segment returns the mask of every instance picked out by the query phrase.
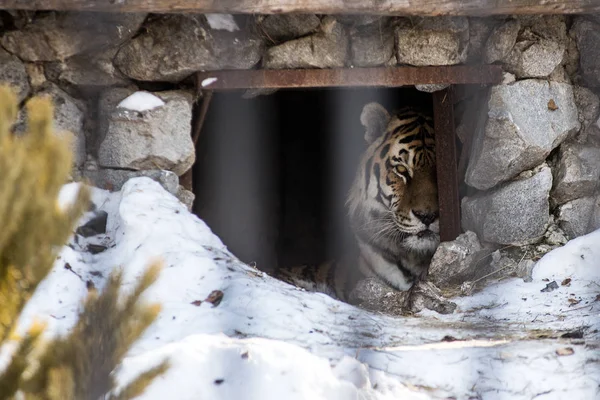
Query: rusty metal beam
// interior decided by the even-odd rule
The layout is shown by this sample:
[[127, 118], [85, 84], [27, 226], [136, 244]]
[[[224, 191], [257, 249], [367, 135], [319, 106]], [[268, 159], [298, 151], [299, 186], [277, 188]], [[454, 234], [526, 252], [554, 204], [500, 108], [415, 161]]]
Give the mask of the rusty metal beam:
[[493, 65], [473, 66], [395, 67], [321, 69], [253, 70], [238, 70], [198, 72], [197, 79], [203, 88], [213, 90], [252, 89], [271, 88], [304, 88], [327, 87], [396, 87], [419, 84], [492, 84], [501, 82], [502, 76], [501, 66]]
[[423, 16], [456, 15], [475, 16], [520, 14], [571, 14], [600, 12], [600, 3], [596, 0], [402, 0], [236, 0], [61, 0], [0, 0], [0, 9], [95, 11], [122, 12], [181, 13], [185, 12], [204, 13], [236, 13], [259, 14], [300, 13], [333, 14], [365, 14]]
[[460, 210], [460, 203], [458, 185], [456, 157], [456, 139], [454, 121], [454, 115], [452, 95], [452, 87], [444, 90], [433, 93], [434, 124], [435, 132], [438, 197], [440, 220], [440, 241], [452, 241], [461, 233]]

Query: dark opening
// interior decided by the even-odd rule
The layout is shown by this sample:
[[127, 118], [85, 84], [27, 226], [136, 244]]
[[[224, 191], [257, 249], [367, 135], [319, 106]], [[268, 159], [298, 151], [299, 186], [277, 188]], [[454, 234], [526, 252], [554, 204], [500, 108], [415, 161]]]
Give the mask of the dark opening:
[[270, 272], [281, 266], [316, 264], [335, 257], [348, 246], [353, 246], [353, 238], [347, 226], [345, 203], [346, 196], [354, 178], [360, 157], [366, 146], [360, 116], [363, 105], [375, 100], [391, 111], [406, 105], [416, 105], [432, 110], [431, 95], [411, 88], [386, 89], [339, 89], [281, 90], [272, 95], [243, 99], [240, 91], [215, 93], [197, 146], [197, 160], [193, 172], [196, 197], [194, 212], [203, 219], [237, 257], [248, 263], [256, 263], [258, 268]]

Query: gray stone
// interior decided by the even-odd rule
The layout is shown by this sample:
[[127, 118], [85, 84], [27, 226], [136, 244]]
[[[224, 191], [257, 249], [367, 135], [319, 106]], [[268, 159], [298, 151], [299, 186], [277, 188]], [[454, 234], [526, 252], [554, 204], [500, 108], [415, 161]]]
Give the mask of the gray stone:
[[549, 153], [571, 134], [580, 128], [572, 87], [568, 84], [549, 82], [531, 79], [518, 81], [513, 84], [493, 86], [489, 102], [488, 120], [483, 130], [475, 133], [471, 156], [465, 178], [467, 184], [481, 190], [487, 190], [500, 182], [508, 180], [523, 171], [532, 168], [545, 160]]
[[177, 91], [154, 93], [166, 103], [159, 107], [140, 112], [119, 108], [113, 110], [109, 117], [106, 135], [99, 148], [98, 157], [99, 166], [107, 168], [121, 168], [137, 170], [150, 169], [163, 169], [172, 171], [179, 175], [187, 171], [192, 165], [195, 159], [195, 152], [191, 137], [191, 123], [192, 97], [189, 93]]
[[463, 63], [466, 59], [469, 40], [469, 23], [466, 17], [429, 17], [427, 18], [416, 18], [407, 22], [403, 21], [396, 29], [397, 63], [419, 66], [434, 65], [451, 65]]
[[188, 211], [192, 211], [195, 198], [195, 194], [193, 192], [186, 189], [183, 186], [179, 185], [178, 188], [177, 193], [175, 194], [179, 201], [187, 207]]
[[250, 69], [260, 60], [264, 43], [258, 36], [242, 30], [231, 32], [220, 30], [212, 30], [202, 15], [162, 15], [148, 23], [144, 32], [122, 46], [113, 63], [127, 76], [134, 79], [146, 81], [167, 81], [176, 82], [185, 78], [194, 72], [201, 70]]
[[600, 43], [600, 24], [591, 21], [584, 17], [576, 17], [571, 31], [575, 38], [579, 51], [580, 73], [587, 84], [593, 86], [600, 86], [600, 48], [597, 43]]
[[521, 72], [517, 75], [521, 78], [530, 77], [544, 77], [550, 75], [558, 65], [562, 62], [565, 50], [564, 44], [551, 40], [542, 40], [533, 44], [523, 51], [521, 59]]
[[415, 89], [416, 89], [423, 92], [430, 93], [431, 93], [445, 89], [451, 85], [448, 84], [418, 84], [420, 85], [415, 85]]
[[350, 36], [351, 42], [352, 66], [363, 67], [378, 66], [385, 65], [392, 58], [394, 51], [394, 38], [393, 33], [389, 25], [380, 26], [376, 24], [353, 29]]
[[516, 273], [518, 277], [522, 279], [526, 282], [533, 282], [532, 273], [536, 263], [532, 260], [530, 259], [526, 259], [521, 262], [517, 267]]
[[45, 74], [43, 65], [35, 63], [28, 63], [24, 65], [29, 78], [29, 82], [31, 86], [34, 90], [38, 90], [47, 80]]
[[586, 197], [573, 200], [560, 206], [558, 212], [558, 223], [562, 230], [568, 235], [570, 239], [584, 235], [600, 228], [600, 195], [593, 197]]
[[590, 135], [598, 135], [598, 127], [594, 124], [600, 115], [600, 100], [597, 95], [593, 93], [590, 89], [580, 86], [573, 86], [575, 100], [577, 107], [579, 120], [581, 124], [581, 129], [577, 137], [577, 141], [584, 144]]
[[69, 136], [72, 141], [72, 148], [74, 156], [74, 162], [75, 166], [80, 167], [86, 161], [86, 140], [84, 128], [85, 107], [83, 103], [73, 98], [53, 83], [47, 82], [37, 94], [43, 96], [49, 96], [52, 100], [54, 107], [54, 125], [55, 129], [59, 134]]
[[393, 289], [376, 278], [366, 278], [358, 282], [354, 290], [350, 293], [349, 302], [362, 308], [372, 311], [395, 315], [402, 315], [408, 312], [416, 313], [425, 309], [429, 309], [442, 314], [448, 314], [453, 312], [456, 308], [456, 304], [447, 300], [442, 296], [441, 291], [430, 282], [419, 282], [409, 291], [401, 292]]
[[491, 63], [502, 60], [509, 54], [516, 42], [519, 31], [521, 27], [519, 20], [510, 20], [494, 29], [487, 40], [483, 53], [483, 59], [485, 63]]
[[348, 38], [342, 25], [334, 19], [330, 17], [326, 17], [322, 20], [319, 32], [309, 36], [286, 42], [268, 49], [263, 59], [263, 66], [266, 68], [276, 69], [291, 68], [326, 68], [343, 67], [347, 58]]
[[483, 56], [486, 43], [491, 33], [499, 24], [503, 23], [503, 16], [502, 19], [495, 17], [486, 17], [482, 18], [478, 17], [469, 17], [469, 38], [468, 53], [466, 63], [471, 64], [479, 64], [483, 62]]
[[560, 147], [557, 165], [555, 169], [554, 182], [554, 186], [551, 194], [554, 204], [563, 204], [567, 202], [581, 197], [585, 197], [593, 195], [599, 186], [600, 172], [600, 148], [594, 146], [571, 143], [563, 143]]
[[518, 18], [522, 28], [518, 36], [517, 41], [510, 52], [502, 60], [507, 70], [513, 73], [519, 78], [546, 77], [552, 73], [563, 60], [568, 40], [565, 19], [561, 16], [526, 16]]
[[435, 285], [441, 288], [445, 288], [462, 284], [466, 280], [473, 280], [466, 275], [471, 275], [474, 266], [481, 257], [480, 253], [483, 248], [480, 243], [475, 233], [470, 230], [458, 236], [458, 238], [452, 241], [440, 243], [433, 257], [429, 268], [428, 279], [432, 281]]
[[454, 312], [457, 306], [456, 303], [446, 300], [443, 296], [439, 288], [430, 282], [422, 281], [417, 283], [411, 292], [407, 300], [408, 305], [407, 306], [408, 310], [413, 313], [417, 313], [425, 309], [429, 309], [437, 312], [441, 314], [450, 314]]
[[14, 88], [19, 102], [25, 99], [29, 94], [31, 90], [25, 65], [17, 57], [10, 54], [0, 47], [0, 82], [10, 85]]
[[5, 49], [26, 61], [53, 61], [62, 60], [79, 53], [92, 49], [119, 45], [134, 35], [138, 30], [147, 14], [120, 13], [63, 12], [65, 13], [49, 13], [35, 19], [22, 29], [6, 32], [0, 39], [0, 43]]
[[339, 22], [352, 28], [356, 27], [360, 27], [368, 25], [383, 26], [389, 23], [393, 19], [390, 17], [376, 15], [362, 14], [342, 14], [340, 15], [333, 15]]
[[65, 84], [92, 87], [99, 86], [103, 87], [114, 86], [122, 86], [128, 84], [128, 79], [119, 71], [114, 66], [112, 61], [119, 48], [111, 48], [97, 52], [74, 56], [63, 62], [56, 62], [48, 64], [46, 68], [49, 79]]
[[475, 231], [482, 241], [500, 244], [514, 244], [527, 243], [537, 240], [543, 236], [549, 216], [549, 194], [552, 184], [552, 175], [549, 167], [543, 166], [539, 172], [530, 177], [509, 182], [498, 188], [470, 197], [462, 198], [462, 229]]
[[137, 91], [137, 88], [111, 88], [101, 92], [99, 97], [97, 110], [98, 118], [98, 127], [97, 134], [92, 138], [94, 139], [93, 143], [87, 143], [91, 154], [97, 154], [100, 145], [103, 141], [107, 134], [112, 114], [115, 110], [116, 106], [124, 99]]
[[179, 181], [178, 176], [173, 172], [165, 170], [145, 170], [137, 171], [100, 168], [96, 170], [84, 170], [83, 176], [90, 180], [91, 184], [99, 188], [112, 191], [119, 191], [128, 180], [139, 177], [148, 177], [161, 184], [162, 187], [170, 193], [174, 195], [178, 194]]
[[279, 42], [301, 37], [307, 35], [316, 31], [320, 24], [320, 18], [313, 14], [274, 14], [276, 15], [259, 16], [257, 19], [257, 24], [259, 28], [269, 40]]

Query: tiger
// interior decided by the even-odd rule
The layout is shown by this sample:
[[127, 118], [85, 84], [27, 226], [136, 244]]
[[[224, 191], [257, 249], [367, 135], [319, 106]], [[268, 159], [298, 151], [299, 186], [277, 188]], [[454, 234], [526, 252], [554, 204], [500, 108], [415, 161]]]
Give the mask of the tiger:
[[322, 292], [341, 300], [347, 301], [350, 292], [359, 280], [368, 277], [376, 277], [397, 291], [407, 291], [418, 281], [426, 277], [431, 259], [440, 242], [438, 197], [435, 158], [435, 146], [433, 122], [431, 117], [418, 109], [407, 107], [391, 114], [379, 103], [374, 102], [364, 105], [359, 119], [365, 130], [365, 139], [367, 147], [360, 160], [355, 177], [347, 196], [346, 205], [351, 229], [357, 246], [356, 254], [348, 253], [339, 260], [325, 263], [318, 266], [303, 266], [280, 269], [278, 274], [281, 279], [307, 290]]

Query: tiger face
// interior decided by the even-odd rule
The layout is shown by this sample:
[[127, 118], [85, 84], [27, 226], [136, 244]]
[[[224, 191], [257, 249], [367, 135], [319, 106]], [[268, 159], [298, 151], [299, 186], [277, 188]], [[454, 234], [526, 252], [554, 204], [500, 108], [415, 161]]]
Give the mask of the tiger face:
[[349, 213], [352, 227], [360, 249], [360, 267], [363, 273], [376, 276], [398, 290], [408, 290], [417, 279], [425, 276], [432, 256], [439, 243], [439, 216], [435, 161], [435, 147], [433, 125], [430, 117], [417, 111], [406, 109], [391, 115], [378, 103], [369, 103], [362, 109], [361, 122], [366, 128], [365, 139], [369, 145], [362, 159], [353, 185], [348, 198]]

